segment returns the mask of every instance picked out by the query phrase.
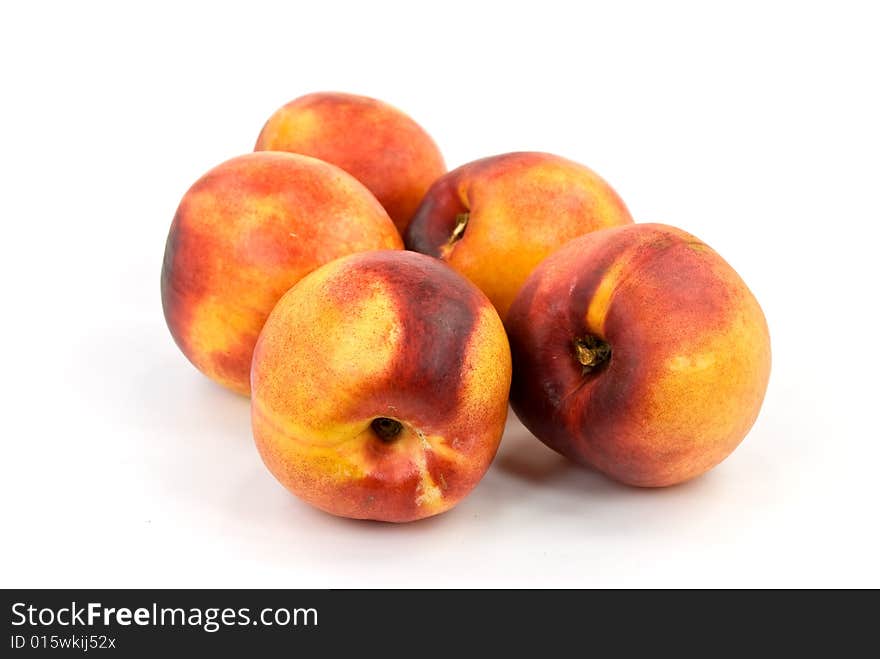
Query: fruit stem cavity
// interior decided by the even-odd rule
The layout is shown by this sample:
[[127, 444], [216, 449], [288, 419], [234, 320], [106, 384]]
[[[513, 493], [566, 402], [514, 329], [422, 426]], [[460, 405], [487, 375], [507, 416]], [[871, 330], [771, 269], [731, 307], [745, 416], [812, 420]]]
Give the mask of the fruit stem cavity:
[[397, 420], [385, 417], [377, 417], [371, 423], [371, 429], [380, 440], [384, 442], [391, 442], [403, 431], [403, 425]]
[[588, 336], [576, 338], [574, 342], [574, 347], [576, 359], [582, 365], [582, 371], [584, 375], [597, 371], [607, 363], [611, 356], [611, 348], [608, 343], [592, 335], [586, 335]]
[[456, 222], [449, 239], [442, 249], [442, 256], [446, 256], [452, 248], [463, 236], [469, 220], [469, 212], [464, 212], [456, 215]]
[[451, 235], [449, 242], [450, 245], [461, 239], [469, 220], [469, 213], [467, 212], [457, 214], [456, 219], [456, 224]]

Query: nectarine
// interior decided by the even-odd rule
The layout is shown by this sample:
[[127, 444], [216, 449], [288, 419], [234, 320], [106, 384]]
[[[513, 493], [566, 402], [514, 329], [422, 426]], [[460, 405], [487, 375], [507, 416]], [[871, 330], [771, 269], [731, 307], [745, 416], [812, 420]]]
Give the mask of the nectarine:
[[343, 93], [321, 92], [306, 95], [291, 101], [276, 111], [265, 124], [258, 138], [255, 150], [273, 150], [293, 152], [313, 156], [334, 164], [349, 172], [368, 187], [383, 205], [400, 231], [404, 231], [423, 196], [431, 184], [446, 171], [444, 160], [434, 141], [414, 120], [396, 108], [373, 98]]
[[509, 347], [503, 326], [493, 306], [476, 287], [437, 260], [412, 252], [386, 251], [351, 255], [327, 264], [301, 280], [283, 296], [266, 321], [255, 350], [252, 371], [252, 423], [256, 444], [267, 467], [284, 486], [307, 502], [327, 512], [346, 517], [402, 522], [438, 514], [454, 506], [477, 484], [493, 459], [504, 429], [511, 372]]
[[432, 185], [404, 236], [407, 248], [440, 258], [480, 287], [493, 303], [503, 320], [517, 292], [536, 265], [553, 251], [573, 238], [597, 229], [631, 223], [632, 219], [622, 200], [607, 183], [587, 167], [551, 154], [522, 152], [505, 154], [475, 161], [451, 171]]
[[719, 463], [737, 447], [755, 421], [767, 387], [771, 360], [768, 330], [762, 310], [742, 279], [716, 252], [695, 237], [676, 228], [655, 224], [641, 224], [603, 230], [578, 238], [548, 257], [528, 279], [512, 306], [506, 322], [513, 354], [514, 372], [511, 400], [516, 414], [537, 437], [553, 449], [625, 483], [641, 486], [666, 486], [692, 479]]
[[167, 240], [161, 279], [162, 300], [167, 324], [179, 348], [199, 370], [218, 382], [242, 394], [248, 394], [252, 352], [262, 325], [275, 303], [287, 289], [316, 267], [343, 255], [366, 250], [402, 248], [402, 240], [383, 208], [364, 186], [347, 173], [330, 164], [302, 155], [266, 152], [249, 154], [227, 161], [207, 173], [190, 188], [179, 205]]

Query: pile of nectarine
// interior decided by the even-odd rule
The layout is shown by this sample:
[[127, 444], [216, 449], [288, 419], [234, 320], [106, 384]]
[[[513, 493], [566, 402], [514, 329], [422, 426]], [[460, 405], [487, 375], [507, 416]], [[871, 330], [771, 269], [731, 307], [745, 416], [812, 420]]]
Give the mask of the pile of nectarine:
[[317, 93], [298, 98], [272, 114], [259, 134], [255, 151], [220, 164], [197, 181], [181, 200], [167, 240], [161, 282], [164, 315], [175, 342], [191, 362], [214, 381], [250, 398], [255, 446], [271, 473], [297, 496], [329, 513], [358, 518], [405, 522], [440, 513], [456, 505], [482, 478], [500, 445], [509, 403], [527, 428], [552, 449], [624, 483], [640, 486], [669, 486], [700, 475], [730, 455], [751, 427], [762, 403], [770, 371], [769, 334], [760, 306], [736, 272], [710, 247], [681, 229], [657, 224], [634, 224], [625, 204], [607, 182], [583, 165], [547, 153], [510, 153], [474, 161], [447, 173], [442, 155], [428, 134], [406, 114], [375, 99], [339, 93]]

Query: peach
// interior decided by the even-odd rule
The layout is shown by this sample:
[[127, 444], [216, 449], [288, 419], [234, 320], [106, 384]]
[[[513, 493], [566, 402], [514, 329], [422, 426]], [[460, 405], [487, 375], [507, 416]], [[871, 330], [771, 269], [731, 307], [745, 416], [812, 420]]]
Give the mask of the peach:
[[214, 380], [241, 394], [248, 394], [252, 351], [263, 324], [275, 303], [293, 284], [317, 267], [340, 256], [367, 250], [402, 248], [402, 240], [383, 208], [362, 184], [337, 167], [307, 156], [269, 152], [248, 154], [228, 161], [209, 171], [191, 187], [180, 202], [167, 239], [161, 281], [162, 300], [167, 324], [178, 346], [197, 368]]
[[711, 248], [685, 231], [658, 224], [641, 224], [603, 230], [576, 239], [545, 260], [529, 278], [511, 308], [507, 324], [515, 366], [511, 398], [513, 409], [529, 430], [548, 446], [576, 461], [592, 467], [623, 483], [651, 487], [672, 485], [696, 477], [719, 463], [739, 445], [758, 415], [767, 386], [771, 360], [768, 330], [760, 305], [737, 273]]
[[503, 320], [519, 289], [535, 267], [553, 251], [575, 237], [602, 228], [632, 223], [632, 219], [622, 200], [608, 184], [587, 167], [551, 154], [522, 152], [505, 154], [474, 161], [448, 173], [431, 186], [404, 236], [408, 248], [442, 259], [477, 285], [490, 298]]
[[478, 483], [495, 455], [505, 425], [511, 374], [510, 351], [503, 326], [493, 306], [475, 286], [436, 260], [413, 252], [387, 251], [351, 255], [326, 265], [307, 276], [282, 297], [268, 319], [257, 342], [252, 369], [252, 423], [256, 444], [267, 468], [291, 492], [320, 509], [344, 517], [401, 522], [432, 516], [452, 508]]
[[255, 151], [272, 150], [293, 152], [313, 156], [334, 164], [349, 172], [368, 187], [383, 205], [400, 231], [404, 231], [429, 186], [446, 171], [444, 160], [434, 141], [414, 120], [399, 110], [376, 99], [344, 93], [323, 92], [306, 95], [289, 102], [274, 113], [265, 124], [258, 138]]

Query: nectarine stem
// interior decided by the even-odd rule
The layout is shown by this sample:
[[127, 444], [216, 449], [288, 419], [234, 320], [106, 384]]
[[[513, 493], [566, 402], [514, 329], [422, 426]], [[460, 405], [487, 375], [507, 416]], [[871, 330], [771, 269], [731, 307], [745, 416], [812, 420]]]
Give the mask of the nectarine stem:
[[394, 419], [383, 417], [377, 417], [371, 423], [371, 428], [380, 440], [387, 442], [394, 440], [401, 432], [403, 428], [402, 424], [398, 421]]
[[469, 215], [468, 211], [463, 213], [459, 213], [456, 217], [456, 224], [450, 237], [449, 244], [451, 244], [459, 240], [462, 236], [469, 220]]
[[444, 258], [449, 254], [454, 244], [461, 239], [468, 223], [469, 219], [469, 212], [458, 213], [456, 217], [456, 223], [451, 234], [449, 239], [446, 244], [441, 247], [441, 257]]
[[591, 335], [575, 339], [574, 344], [576, 358], [583, 368], [583, 373], [586, 374], [595, 371], [608, 361], [611, 355], [611, 348], [608, 343]]

